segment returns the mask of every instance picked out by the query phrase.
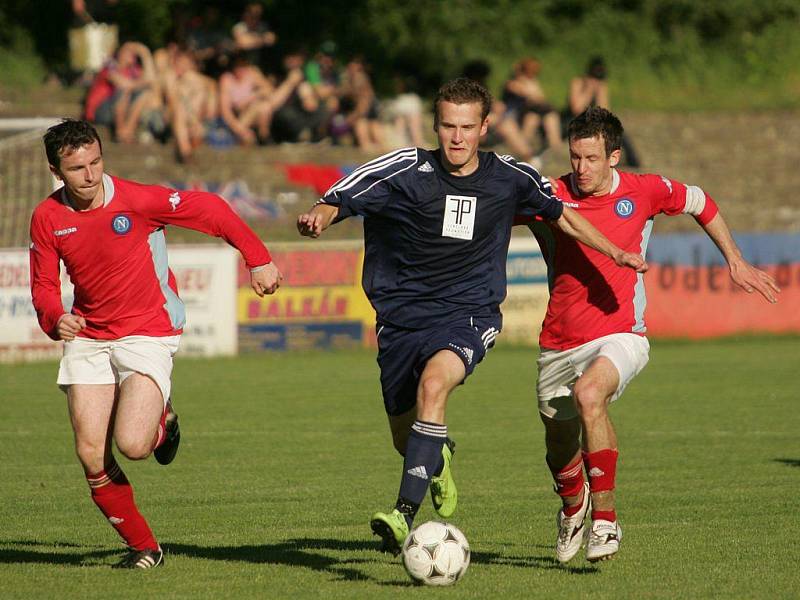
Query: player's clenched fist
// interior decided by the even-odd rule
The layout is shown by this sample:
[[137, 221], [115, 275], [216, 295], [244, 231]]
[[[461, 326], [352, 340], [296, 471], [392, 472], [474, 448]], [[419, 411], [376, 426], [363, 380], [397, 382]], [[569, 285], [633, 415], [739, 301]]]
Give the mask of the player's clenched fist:
[[283, 277], [275, 264], [271, 262], [255, 270], [251, 271], [251, 287], [260, 298], [267, 294], [271, 294], [275, 293], [282, 283]]
[[86, 320], [82, 317], [67, 313], [59, 319], [57, 326], [57, 331], [60, 338], [65, 341], [69, 341], [75, 338], [77, 333], [86, 327]]

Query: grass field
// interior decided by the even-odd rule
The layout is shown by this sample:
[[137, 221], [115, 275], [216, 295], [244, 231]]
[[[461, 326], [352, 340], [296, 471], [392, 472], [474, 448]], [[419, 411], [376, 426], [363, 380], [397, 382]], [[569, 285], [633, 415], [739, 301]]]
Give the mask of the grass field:
[[[183, 431], [182, 448], [172, 466], [120, 461], [135, 487], [139, 504], [167, 552], [166, 567], [152, 572], [118, 572], [108, 568], [123, 552], [116, 536], [89, 499], [88, 489], [73, 453], [65, 403], [54, 385], [55, 364], [0, 366], [0, 597], [4, 598], [482, 598], [797, 598], [800, 593], [800, 448], [797, 373], [800, 362], [800, 338], [743, 338], [705, 343], [654, 342], [650, 364], [612, 409], [622, 447], [617, 496], [624, 536], [618, 559], [592, 566], [580, 556], [568, 567], [559, 566], [553, 557], [555, 498], [543, 459], [543, 442], [533, 396], [535, 354], [531, 349], [497, 348], [451, 401], [448, 426], [459, 447], [453, 467], [462, 499], [453, 521], [468, 535], [474, 555], [466, 578], [449, 590], [412, 587], [397, 559], [377, 553], [367, 523], [371, 512], [393, 505], [401, 463], [391, 448], [381, 404], [374, 359], [370, 351], [251, 356], [227, 360], [177, 359], [174, 396]], [[420, 522], [435, 517], [428, 500], [419, 514]]]

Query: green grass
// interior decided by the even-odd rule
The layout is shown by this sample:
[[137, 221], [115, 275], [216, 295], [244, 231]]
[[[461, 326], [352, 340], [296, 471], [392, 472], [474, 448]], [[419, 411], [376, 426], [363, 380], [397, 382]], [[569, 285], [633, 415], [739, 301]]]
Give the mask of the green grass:
[[[800, 338], [743, 338], [706, 343], [654, 342], [650, 364], [612, 409], [621, 445], [617, 500], [625, 535], [618, 559], [592, 566], [579, 557], [566, 569], [553, 558], [555, 498], [543, 459], [542, 432], [534, 404], [535, 352], [527, 348], [497, 348], [451, 401], [448, 427], [459, 443], [454, 468], [462, 502], [453, 520], [469, 537], [474, 559], [465, 579], [452, 589], [412, 588], [398, 560], [377, 552], [367, 524], [371, 512], [392, 506], [401, 464], [391, 447], [380, 399], [375, 361], [370, 351], [251, 356], [227, 360], [178, 359], [174, 380], [183, 433], [182, 448], [172, 466], [120, 461], [134, 485], [139, 505], [168, 553], [166, 567], [154, 572], [117, 572], [107, 568], [122, 554], [116, 536], [93, 505], [74, 454], [65, 403], [54, 384], [55, 364], [0, 365], [0, 594], [4, 598], [423, 598], [795, 598], [800, 588], [798, 537], [800, 530], [800, 444], [796, 372], [800, 362]], [[428, 501], [418, 518], [435, 518]]]

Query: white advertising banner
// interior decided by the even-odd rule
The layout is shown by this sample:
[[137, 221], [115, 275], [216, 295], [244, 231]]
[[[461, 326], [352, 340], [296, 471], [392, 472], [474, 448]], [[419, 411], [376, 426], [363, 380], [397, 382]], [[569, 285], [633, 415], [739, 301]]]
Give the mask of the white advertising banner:
[[[31, 299], [29, 269], [29, 253], [27, 249], [0, 250], [0, 362], [8, 362], [39, 359], [50, 359], [60, 357], [62, 344], [52, 341], [39, 327]], [[67, 284], [64, 295], [69, 297], [67, 301], [71, 302], [71, 287]]]
[[235, 355], [237, 351], [237, 251], [227, 246], [198, 245], [194, 246], [168, 246], [168, 252], [170, 267], [176, 277], [178, 292], [186, 307], [186, 324], [181, 341], [180, 354], [209, 356], [220, 355]]
[[[181, 343], [181, 354], [207, 356], [237, 354], [236, 292], [237, 262], [238, 252], [226, 246], [173, 246], [168, 249], [170, 266], [176, 278], [179, 294], [186, 305], [187, 321]], [[28, 249], [0, 250], [0, 362], [10, 362], [60, 358], [62, 343], [53, 341], [41, 331], [31, 302]], [[62, 296], [65, 306], [71, 306], [72, 290], [66, 274], [62, 272]]]
[[513, 237], [509, 249], [507, 263], [507, 278], [508, 282], [507, 297], [501, 307], [503, 315], [503, 330], [498, 339], [501, 343], [510, 343], [536, 346], [549, 297], [547, 281], [547, 269], [539, 246], [532, 234], [525, 237]]

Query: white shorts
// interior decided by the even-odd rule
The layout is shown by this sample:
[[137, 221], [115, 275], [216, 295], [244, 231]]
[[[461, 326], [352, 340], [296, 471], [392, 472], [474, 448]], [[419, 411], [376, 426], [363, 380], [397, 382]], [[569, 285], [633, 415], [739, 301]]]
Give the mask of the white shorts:
[[605, 336], [568, 350], [561, 351], [542, 348], [538, 361], [538, 372], [537, 391], [540, 413], [555, 420], [566, 420], [578, 416], [577, 409], [572, 395], [575, 382], [597, 357], [603, 356], [611, 360], [619, 374], [619, 384], [611, 400], [612, 402], [620, 396], [627, 385], [646, 365], [649, 359], [649, 343], [646, 337], [631, 333], [619, 333]]
[[57, 383], [66, 393], [66, 387], [73, 384], [120, 384], [128, 377], [136, 372], [147, 376], [155, 381], [162, 393], [165, 403], [169, 399], [171, 391], [171, 375], [173, 363], [172, 358], [179, 348], [180, 335], [163, 337], [129, 336], [114, 340], [95, 340], [77, 337], [70, 341], [65, 342], [63, 356], [60, 363]]

